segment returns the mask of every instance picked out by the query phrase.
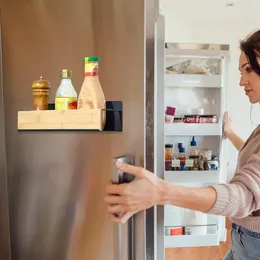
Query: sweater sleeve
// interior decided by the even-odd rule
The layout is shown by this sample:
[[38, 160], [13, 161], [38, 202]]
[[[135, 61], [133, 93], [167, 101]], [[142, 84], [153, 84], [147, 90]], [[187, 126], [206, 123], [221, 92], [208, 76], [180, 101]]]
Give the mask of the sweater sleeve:
[[260, 154], [256, 154], [251, 156], [246, 165], [236, 172], [233, 178], [229, 184], [224, 185], [219, 185], [213, 186], [217, 193], [217, 199], [215, 204], [208, 214], [220, 215], [240, 219], [249, 216], [253, 212], [260, 209]]

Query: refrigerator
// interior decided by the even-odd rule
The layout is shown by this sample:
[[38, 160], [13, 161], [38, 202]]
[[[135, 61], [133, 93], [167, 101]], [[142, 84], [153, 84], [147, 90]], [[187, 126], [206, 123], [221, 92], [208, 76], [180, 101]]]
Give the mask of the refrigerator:
[[[220, 184], [227, 182], [227, 141], [223, 136], [223, 122], [225, 113], [228, 109], [227, 96], [227, 81], [229, 58], [229, 45], [223, 44], [166, 42], [165, 47], [165, 103], [166, 117], [164, 130], [166, 150], [172, 149], [173, 160], [168, 162], [169, 158], [165, 158], [165, 170], [164, 177], [166, 181], [192, 187], [201, 187]], [[165, 229], [164, 248], [182, 247], [216, 246], [226, 241], [225, 217], [205, 214], [172, 206], [166, 204], [164, 223]], [[187, 159], [183, 161], [183, 153]], [[174, 112], [169, 114], [168, 110]]]
[[[115, 224], [109, 219], [104, 201], [105, 187], [112, 176], [112, 159], [127, 153], [135, 156], [136, 165], [143, 166], [160, 177], [164, 176], [164, 117], [156, 116], [164, 113], [164, 20], [160, 14], [158, 0], [79, 0], [75, 2], [67, 0], [1, 0], [1, 35], [0, 148], [0, 254], [2, 260], [91, 260], [143, 260], [164, 259], [164, 207], [155, 207], [139, 213], [124, 225]], [[73, 84], [78, 94], [84, 78], [82, 58], [91, 55], [100, 56], [100, 80], [107, 101], [123, 101], [123, 132], [104, 131], [17, 131], [17, 111], [28, 111], [33, 109], [32, 82], [42, 77], [51, 83], [50, 103], [53, 103], [60, 80], [59, 74], [61, 69], [68, 68], [73, 71]]]

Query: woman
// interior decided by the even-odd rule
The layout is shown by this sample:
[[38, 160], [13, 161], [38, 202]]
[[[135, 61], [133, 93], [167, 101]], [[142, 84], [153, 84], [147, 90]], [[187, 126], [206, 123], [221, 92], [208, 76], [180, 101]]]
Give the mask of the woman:
[[[106, 189], [107, 196], [105, 197], [105, 201], [108, 205], [108, 211], [113, 220], [119, 222], [125, 222], [134, 214], [142, 210], [147, 209], [155, 205], [172, 205], [211, 214], [230, 217], [232, 222], [232, 245], [230, 250], [224, 260], [231, 260], [260, 259], [260, 126], [258, 126], [245, 143], [233, 132], [228, 114], [226, 114], [226, 122], [224, 131], [226, 136], [240, 152], [239, 153], [238, 163], [236, 172], [229, 184], [217, 185], [213, 187], [194, 188], [180, 186], [176, 184], [168, 183], [157, 177], [152, 173], [142, 168], [128, 165], [115, 165], [118, 169], [132, 174], [136, 176], [135, 180], [129, 184], [115, 185], [109, 184]], [[239, 61], [239, 68], [241, 75], [240, 86], [244, 88], [245, 93], [252, 104], [260, 101], [260, 29], [240, 43], [241, 54]], [[113, 217], [116, 212], [126, 212], [120, 217]]]

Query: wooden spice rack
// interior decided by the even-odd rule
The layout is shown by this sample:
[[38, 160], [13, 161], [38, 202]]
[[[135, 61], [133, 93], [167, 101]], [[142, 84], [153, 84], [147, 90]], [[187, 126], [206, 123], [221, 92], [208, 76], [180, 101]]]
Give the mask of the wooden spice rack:
[[[18, 111], [18, 122], [17, 127], [19, 131], [76, 131], [114, 131], [121, 132], [123, 129], [123, 103], [120, 101], [106, 101], [106, 108], [104, 115], [104, 110], [99, 109], [95, 109], [65, 110], [54, 110], [32, 111]], [[106, 115], [106, 122], [104, 128], [102, 126], [103, 116]], [[48, 109], [54, 109], [54, 105], [50, 104]]]

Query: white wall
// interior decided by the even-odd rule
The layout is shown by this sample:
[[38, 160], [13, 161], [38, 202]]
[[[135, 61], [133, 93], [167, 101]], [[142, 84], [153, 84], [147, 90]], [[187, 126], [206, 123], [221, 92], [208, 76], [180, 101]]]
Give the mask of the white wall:
[[[232, 7], [226, 7], [223, 0], [209, 0], [205, 1], [201, 0], [184, 0], [180, 1], [172, 0], [161, 0], [161, 8], [165, 16], [166, 30], [166, 42], [193, 43], [230, 44], [230, 60], [228, 80], [228, 109], [232, 117], [234, 129], [245, 140], [256, 126], [251, 124], [249, 115], [250, 111], [250, 104], [242, 89], [239, 85], [240, 74], [238, 70], [239, 46], [239, 41], [251, 32], [258, 29], [259, 19], [259, 12], [255, 12], [260, 9], [260, 3], [255, 1], [245, 1], [246, 3], [250, 2], [251, 4], [244, 5], [242, 2]], [[228, 173], [231, 177], [235, 170], [237, 158], [237, 152], [230, 144], [228, 150], [229, 162]], [[202, 11], [202, 6], [207, 11]]]

